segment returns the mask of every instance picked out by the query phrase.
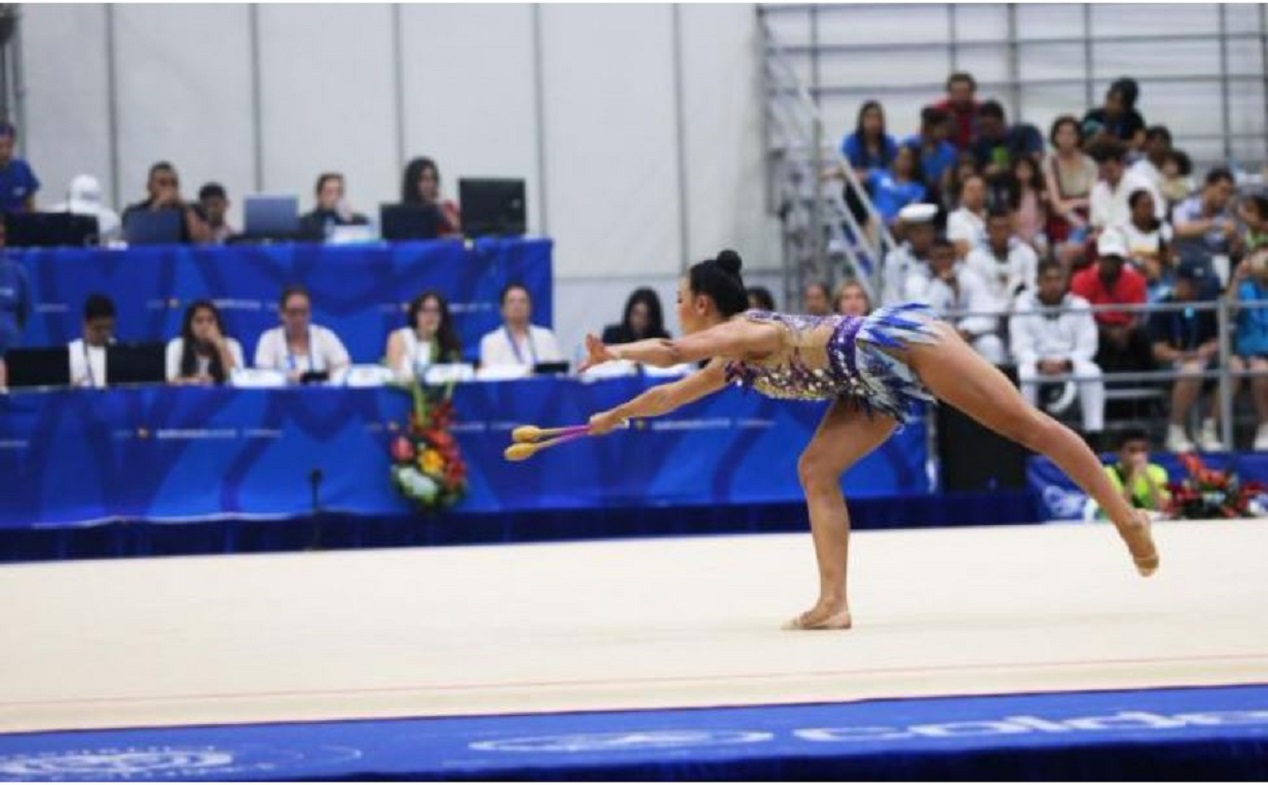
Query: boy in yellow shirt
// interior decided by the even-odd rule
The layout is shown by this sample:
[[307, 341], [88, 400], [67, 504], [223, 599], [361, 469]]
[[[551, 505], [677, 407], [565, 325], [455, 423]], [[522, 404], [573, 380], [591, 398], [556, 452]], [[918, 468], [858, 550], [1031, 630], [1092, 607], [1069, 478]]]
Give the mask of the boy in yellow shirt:
[[1116, 489], [1132, 507], [1157, 512], [1161, 512], [1170, 498], [1167, 472], [1161, 465], [1149, 463], [1149, 442], [1146, 432], [1140, 429], [1129, 429], [1121, 434], [1117, 462], [1105, 467], [1105, 471]]

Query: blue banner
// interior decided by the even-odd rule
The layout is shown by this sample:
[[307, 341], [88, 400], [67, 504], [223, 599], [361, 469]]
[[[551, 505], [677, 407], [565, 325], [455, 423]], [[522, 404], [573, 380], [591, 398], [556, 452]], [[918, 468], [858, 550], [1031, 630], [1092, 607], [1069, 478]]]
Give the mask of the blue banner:
[[[307, 388], [303, 389], [154, 388], [16, 393], [0, 398], [0, 473], [6, 487], [0, 498], [0, 528], [79, 524], [118, 518], [150, 521], [210, 519], [232, 516], [301, 516], [318, 510], [368, 515], [401, 514], [409, 510], [389, 483], [388, 443], [404, 424], [411, 402], [406, 392], [390, 389]], [[470, 493], [455, 511], [477, 513], [555, 509], [795, 502], [801, 499], [795, 463], [827, 405], [780, 402], [732, 389], [626, 431], [551, 448], [523, 463], [509, 463], [502, 458], [512, 427], [528, 423], [546, 426], [585, 422], [589, 415], [637, 395], [653, 382], [633, 377], [586, 383], [570, 379], [540, 379], [459, 385], [454, 400], [458, 418], [454, 431], [469, 469]], [[917, 420], [847, 473], [843, 487], [850, 496], [886, 496], [928, 493], [925, 426]]]
[[325, 246], [308, 244], [138, 247], [125, 250], [91, 249], [36, 249], [9, 252], [30, 273], [35, 313], [20, 342], [24, 346], [55, 346], [80, 337], [83, 301], [97, 291], [111, 297], [118, 307], [118, 338], [129, 341], [166, 341], [178, 335], [184, 309], [193, 299], [210, 298], [222, 309], [228, 334], [241, 342], [249, 364], [260, 333], [279, 324], [277, 302], [282, 289], [291, 284], [304, 285], [312, 295], [313, 321], [338, 333], [356, 362], [371, 363], [381, 360], [389, 332], [405, 324], [405, 304], [427, 288], [439, 289], [451, 302], [455, 325], [469, 359], [477, 357], [479, 337], [501, 324], [498, 303], [502, 288], [511, 281], [525, 284], [533, 299], [534, 323], [552, 326], [552, 241], [481, 239], [467, 245], [461, 240], [405, 243]]

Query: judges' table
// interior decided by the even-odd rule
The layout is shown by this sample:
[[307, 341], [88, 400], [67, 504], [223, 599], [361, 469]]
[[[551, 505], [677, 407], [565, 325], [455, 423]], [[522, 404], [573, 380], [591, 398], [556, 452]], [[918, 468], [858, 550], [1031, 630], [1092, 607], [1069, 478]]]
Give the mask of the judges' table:
[[[0, 397], [0, 528], [80, 525], [114, 519], [162, 522], [240, 517], [295, 517], [319, 511], [369, 516], [399, 515], [410, 511], [390, 484], [388, 444], [409, 413], [410, 395], [395, 389], [303, 388], [272, 390], [156, 387], [130, 389], [22, 392]], [[624, 432], [554, 447], [523, 463], [507, 463], [502, 456], [511, 428], [526, 423], [553, 425], [583, 422], [590, 414], [630, 398], [659, 380], [632, 377], [589, 382], [554, 377], [455, 386], [456, 436], [470, 471], [470, 490], [455, 513], [490, 513], [593, 508], [780, 503], [800, 500], [795, 460], [824, 411], [824, 404], [776, 402], [734, 388]], [[851, 471], [843, 484], [856, 497], [926, 494], [926, 429], [919, 421], [907, 427]]]
[[79, 336], [83, 301], [92, 293], [108, 294], [118, 306], [118, 337], [130, 341], [159, 341], [178, 336], [184, 308], [196, 298], [213, 299], [223, 312], [228, 333], [242, 342], [249, 359], [261, 331], [278, 325], [277, 301], [284, 287], [299, 283], [311, 292], [314, 322], [336, 331], [355, 360], [372, 363], [382, 357], [388, 333], [406, 322], [403, 305], [426, 289], [438, 289], [451, 301], [454, 323], [468, 355], [475, 357], [480, 336], [501, 324], [498, 308], [502, 288], [513, 281], [526, 285], [533, 299], [535, 323], [552, 326], [552, 242], [545, 239], [483, 239], [468, 243], [459, 240], [341, 245], [282, 244], [266, 245], [137, 247], [128, 249], [33, 249], [9, 252], [29, 272], [36, 312], [21, 341], [24, 346], [60, 345]]

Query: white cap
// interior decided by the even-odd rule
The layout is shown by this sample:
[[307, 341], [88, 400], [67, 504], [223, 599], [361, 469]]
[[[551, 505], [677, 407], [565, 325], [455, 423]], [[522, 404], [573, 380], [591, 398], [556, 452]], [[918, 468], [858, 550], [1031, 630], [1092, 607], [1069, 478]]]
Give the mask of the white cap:
[[1107, 229], [1099, 237], [1097, 243], [1097, 257], [1116, 256], [1126, 259], [1129, 254], [1126, 242], [1121, 233], [1115, 229]]
[[898, 216], [901, 221], [910, 224], [925, 223], [933, 221], [937, 213], [938, 209], [936, 205], [924, 203], [909, 204], [901, 209]]

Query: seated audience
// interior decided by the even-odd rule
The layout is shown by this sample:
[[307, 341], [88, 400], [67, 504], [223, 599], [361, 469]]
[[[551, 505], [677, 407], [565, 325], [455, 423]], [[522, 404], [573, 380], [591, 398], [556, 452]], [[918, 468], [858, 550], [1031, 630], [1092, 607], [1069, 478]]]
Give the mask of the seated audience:
[[1022, 393], [1032, 405], [1039, 405], [1039, 387], [1047, 377], [1068, 374], [1083, 377], [1077, 384], [1084, 432], [1091, 434], [1100, 433], [1104, 427], [1105, 390], [1100, 367], [1094, 361], [1098, 348], [1097, 326], [1086, 300], [1066, 291], [1066, 273], [1057, 261], [1046, 261], [1040, 268], [1037, 289], [1023, 292], [1017, 299], [1009, 323], [1010, 350], [1017, 367]]
[[169, 341], [166, 350], [166, 378], [171, 384], [224, 384], [235, 370], [245, 367], [243, 351], [239, 342], [225, 335], [220, 313], [211, 300], [199, 300], [190, 304], [185, 311], [180, 336]]
[[1188, 198], [1196, 189], [1196, 185], [1192, 177], [1192, 163], [1186, 152], [1179, 150], [1171, 150], [1164, 160], [1161, 170], [1162, 180], [1160, 191], [1166, 201], [1168, 215], [1174, 206]]
[[1067, 242], [1081, 244], [1084, 239], [1082, 230], [1087, 226], [1090, 213], [1090, 196], [1098, 178], [1098, 164], [1082, 150], [1083, 137], [1079, 123], [1073, 116], [1064, 115], [1054, 120], [1049, 137], [1054, 150], [1044, 161], [1043, 174], [1048, 190], [1049, 218], [1046, 229], [1049, 241], [1054, 247]]
[[1014, 159], [1022, 157], [1033, 157], [1037, 160], [1043, 154], [1043, 139], [1039, 132], [1029, 124], [1008, 125], [1003, 107], [998, 101], [988, 100], [978, 108], [978, 133], [970, 148], [979, 168], [987, 177], [1008, 172]]
[[107, 296], [100, 294], [92, 294], [86, 299], [83, 308], [82, 337], [70, 342], [68, 346], [69, 362], [69, 375], [71, 386], [102, 388], [107, 387], [106, 356], [106, 347], [113, 343], [117, 315], [114, 302]]
[[564, 361], [563, 355], [554, 334], [551, 330], [531, 324], [532, 303], [529, 292], [523, 285], [512, 283], [505, 287], [500, 297], [503, 326], [483, 336], [480, 343], [480, 363], [482, 367], [514, 365], [532, 367], [539, 363]]
[[224, 244], [237, 232], [227, 223], [226, 216], [230, 205], [225, 188], [218, 183], [212, 182], [204, 185], [199, 192], [199, 202], [209, 230], [208, 242], [212, 244]]
[[[1236, 372], [1250, 371], [1268, 373], [1268, 246], [1253, 254], [1237, 268], [1230, 291], [1235, 304], [1260, 307], [1240, 307], [1236, 309], [1235, 356], [1230, 358], [1229, 370]], [[1258, 423], [1253, 449], [1257, 451], [1268, 450], [1268, 375], [1247, 378], [1231, 378], [1231, 395], [1236, 396], [1245, 380], [1249, 382]]]
[[[842, 142], [841, 151], [861, 184], [865, 188], [872, 171], [888, 169], [898, 149], [892, 137], [886, 133], [884, 112], [879, 102], [870, 100], [863, 103], [858, 112], [855, 131], [845, 137]], [[865, 195], [857, 193], [847, 178], [844, 187], [844, 200], [856, 223], [870, 232], [875, 232], [875, 227], [868, 226], [869, 214], [864, 199]]]
[[312, 323], [310, 296], [302, 286], [291, 286], [284, 290], [279, 300], [279, 314], [282, 325], [263, 332], [259, 339], [254, 356], [255, 368], [283, 371], [290, 383], [304, 382], [306, 374], [323, 374], [328, 376], [350, 365], [351, 359], [343, 343], [333, 331]]
[[971, 152], [967, 151], [962, 151], [957, 153], [956, 161], [946, 175], [946, 179], [939, 204], [947, 214], [959, 208], [963, 183], [974, 176], [981, 176]]
[[345, 201], [345, 181], [343, 175], [338, 173], [323, 173], [317, 179], [315, 188], [316, 204], [314, 210], [300, 217], [300, 235], [306, 239], [314, 241], [320, 241], [328, 238], [337, 226], [354, 225], [365, 225], [369, 223], [367, 217], [352, 210]]
[[871, 302], [863, 286], [857, 281], [846, 281], [838, 289], [835, 299], [835, 312], [839, 315], [862, 317], [868, 315], [872, 310]]
[[[1187, 375], [1174, 381], [1170, 403], [1170, 418], [1166, 443], [1167, 449], [1176, 452], [1193, 451], [1194, 445], [1187, 436], [1185, 425], [1191, 409], [1198, 400], [1204, 387], [1211, 388], [1216, 384], [1195, 375], [1218, 366], [1219, 348], [1217, 318], [1214, 311], [1189, 309], [1156, 312], [1150, 315], [1149, 330], [1155, 358], [1159, 364]], [[1192, 303], [1205, 300], [1204, 293], [1211, 290], [1204, 280], [1212, 275], [1206, 267], [1191, 261], [1184, 261], [1177, 267], [1175, 284], [1171, 293], [1160, 302], [1164, 304]], [[1213, 399], [1211, 415], [1203, 419], [1197, 445], [1204, 451], [1218, 451], [1223, 449], [1217, 425], [1218, 404]]]
[[955, 146], [947, 141], [950, 130], [950, 122], [948, 114], [943, 110], [928, 105], [921, 111], [921, 129], [919, 134], [910, 137], [904, 141], [904, 145], [913, 148], [918, 154], [919, 166], [929, 200], [936, 203], [940, 201], [946, 181], [956, 161], [957, 153]]
[[210, 239], [210, 230], [197, 205], [185, 202], [180, 193], [179, 179], [174, 167], [166, 161], [160, 161], [151, 166], [147, 180], [147, 199], [129, 206], [123, 211], [121, 222], [126, 230], [129, 223], [129, 216], [136, 212], [148, 211], [155, 212], [167, 209], [177, 210], [182, 214], [180, 243], [204, 243]]
[[899, 148], [888, 169], [870, 171], [865, 183], [877, 212], [887, 227], [892, 227], [903, 207], [925, 201], [926, 190], [919, 168], [918, 158], [914, 148], [905, 145]]
[[[1071, 282], [1071, 292], [1095, 306], [1112, 305], [1144, 305], [1147, 299], [1145, 278], [1125, 263], [1128, 251], [1120, 232], [1107, 230], [1097, 241], [1098, 260], [1073, 275]], [[1098, 329], [1098, 351], [1094, 362], [1107, 372], [1152, 370], [1152, 351], [1144, 326], [1141, 312], [1113, 311], [1097, 311], [1094, 316]]]
[[1146, 122], [1135, 108], [1140, 89], [1134, 79], [1124, 78], [1112, 83], [1107, 92], [1103, 106], [1087, 112], [1082, 123], [1084, 134], [1091, 143], [1107, 140], [1118, 141], [1134, 152], [1144, 147]]
[[31, 212], [35, 210], [35, 195], [39, 190], [41, 184], [27, 161], [14, 155], [17, 135], [16, 127], [6, 121], [0, 121], [0, 212], [6, 213]]
[[454, 329], [447, 301], [438, 291], [428, 290], [412, 301], [407, 312], [407, 324], [390, 333], [385, 352], [387, 366], [402, 380], [422, 379], [428, 368], [434, 364], [462, 362], [461, 345]]
[[1172, 138], [1168, 127], [1159, 125], [1148, 128], [1145, 133], [1144, 150], [1144, 155], [1132, 165], [1131, 171], [1150, 181], [1156, 190], [1161, 192], [1164, 184], [1163, 166], [1172, 150]]
[[1157, 512], [1163, 511], [1170, 499], [1168, 475], [1164, 467], [1150, 462], [1148, 435], [1143, 429], [1133, 428], [1121, 431], [1116, 462], [1105, 467], [1106, 473], [1114, 487], [1133, 508]]
[[803, 290], [803, 313], [812, 316], [826, 316], [832, 313], [831, 295], [827, 283], [815, 281], [806, 285]]
[[1172, 284], [1174, 263], [1172, 245], [1172, 228], [1167, 222], [1157, 220], [1153, 196], [1148, 190], [1138, 189], [1129, 196], [1131, 219], [1122, 229], [1129, 252], [1129, 261], [1146, 279], [1149, 302], [1155, 302], [1165, 296]]
[[960, 207], [948, 215], [946, 229], [947, 238], [953, 243], [957, 258], [964, 259], [972, 249], [980, 246], [985, 243], [985, 220], [987, 212], [986, 185], [984, 178], [978, 175], [971, 175], [961, 183], [959, 197]]
[[975, 99], [976, 83], [972, 75], [965, 72], [954, 72], [948, 78], [946, 84], [947, 96], [933, 107], [946, 112], [950, 120], [950, 140], [958, 150], [967, 150], [977, 134], [978, 110], [979, 104]]
[[1014, 230], [1019, 238], [1039, 253], [1044, 253], [1048, 246], [1045, 230], [1049, 213], [1047, 188], [1039, 167], [1031, 156], [1021, 156], [1013, 162], [1010, 174], [1010, 196], [1008, 206], [1014, 213]]
[[1268, 195], [1262, 194], [1252, 194], [1240, 200], [1237, 211], [1238, 216], [1245, 227], [1241, 239], [1242, 247], [1247, 257], [1262, 248], [1268, 248]]
[[664, 327], [662, 303], [654, 289], [643, 287], [632, 292], [626, 302], [621, 323], [606, 326], [602, 334], [602, 343], [607, 344], [624, 344], [646, 339], [666, 339], [670, 337]]
[[460, 210], [454, 201], [442, 197], [441, 186], [441, 177], [437, 165], [432, 159], [425, 157], [411, 159], [404, 172], [403, 176], [401, 202], [407, 204], [417, 204], [433, 206], [438, 209], [441, 220], [438, 233], [441, 237], [448, 236], [461, 235], [462, 231]]
[[67, 212], [77, 215], [96, 216], [98, 223], [98, 235], [101, 243], [104, 244], [121, 239], [122, 235], [121, 223], [118, 214], [103, 204], [100, 184], [96, 177], [84, 173], [73, 178], [68, 186], [67, 199], [50, 207], [51, 212]]
[[776, 311], [775, 302], [773, 296], [769, 289], [763, 286], [752, 286], [747, 289], [749, 307], [753, 309], [767, 311]]
[[933, 205], [922, 204], [909, 206], [900, 211], [899, 218], [904, 227], [904, 241], [885, 256], [882, 271], [881, 305], [891, 306], [910, 300], [912, 295], [906, 289], [914, 282], [922, 293], [930, 276], [929, 253], [936, 235], [934, 223], [938, 209]]
[[1175, 249], [1182, 260], [1194, 260], [1209, 266], [1216, 255], [1231, 256], [1238, 238], [1237, 226], [1231, 204], [1234, 191], [1234, 181], [1231, 172], [1225, 168], [1215, 168], [1207, 174], [1202, 190], [1179, 204], [1172, 211], [1172, 222], [1175, 240]]
[[992, 297], [987, 284], [976, 272], [956, 260], [955, 247], [948, 239], [938, 238], [933, 242], [930, 255], [930, 273], [928, 281], [920, 292], [923, 279], [917, 276], [909, 286], [914, 301], [928, 303], [937, 315], [948, 321], [975, 350], [993, 364], [1000, 365], [1008, 360], [1000, 332], [999, 316], [1002, 305]]
[[991, 297], [997, 302], [1006, 306], [1010, 305], [1021, 291], [1035, 288], [1038, 266], [1038, 257], [1034, 250], [1014, 233], [1015, 216], [1005, 208], [996, 207], [989, 212], [987, 222], [987, 243], [970, 250], [965, 265], [978, 273], [986, 284]]
[[1141, 189], [1149, 191], [1154, 197], [1156, 219], [1162, 220], [1165, 216], [1162, 199], [1148, 180], [1142, 176], [1128, 170], [1125, 164], [1127, 148], [1119, 142], [1112, 140], [1096, 145], [1092, 150], [1092, 157], [1097, 162], [1100, 179], [1092, 189], [1090, 200], [1090, 222], [1095, 232], [1099, 232], [1112, 227], [1120, 229], [1130, 221], [1130, 211], [1128, 200], [1131, 193]]

